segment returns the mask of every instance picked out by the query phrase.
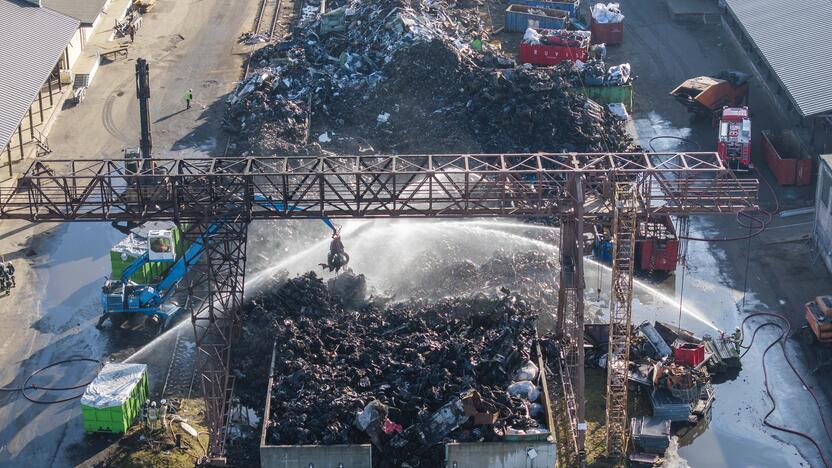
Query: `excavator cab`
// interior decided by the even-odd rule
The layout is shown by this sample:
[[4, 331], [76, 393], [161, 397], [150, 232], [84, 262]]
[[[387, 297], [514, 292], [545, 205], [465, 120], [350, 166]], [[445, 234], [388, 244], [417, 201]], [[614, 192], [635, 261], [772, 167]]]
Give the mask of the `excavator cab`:
[[148, 243], [148, 257], [150, 261], [157, 262], [174, 262], [176, 258], [173, 230], [151, 230], [148, 234], [147, 245]]

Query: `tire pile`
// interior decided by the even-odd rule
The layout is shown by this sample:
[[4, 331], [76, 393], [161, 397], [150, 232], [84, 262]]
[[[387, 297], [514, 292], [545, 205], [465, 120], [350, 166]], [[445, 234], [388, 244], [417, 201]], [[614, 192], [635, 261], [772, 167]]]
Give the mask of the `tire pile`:
[[[276, 364], [267, 436], [267, 444], [338, 444], [373, 443], [377, 466], [441, 467], [444, 455], [441, 442], [446, 440], [473, 441], [499, 440], [502, 435], [522, 431], [544, 432], [538, 397], [507, 391], [529, 365], [536, 333], [537, 308], [506, 289], [499, 297], [450, 298], [431, 303], [416, 301], [392, 303], [381, 300], [356, 300], [367, 292], [363, 276], [344, 273], [326, 283], [313, 273], [289, 279], [278, 277], [244, 306], [244, 333], [234, 351], [234, 366], [237, 377], [237, 393], [243, 404], [261, 411], [273, 342]], [[460, 413], [462, 407], [472, 411], [473, 405], [487, 417], [495, 418], [487, 423]], [[440, 409], [459, 408], [450, 422]], [[343, 305], [361, 303], [358, 308]], [[368, 419], [376, 426], [368, 428]]]
[[252, 59], [254, 73], [230, 96], [225, 128], [237, 134], [240, 152], [260, 155], [289, 154], [427, 153], [494, 152], [626, 151], [634, 148], [622, 125], [606, 109], [571, 91], [573, 79], [569, 67], [537, 69], [529, 65], [519, 66], [496, 45], [491, 43], [476, 6], [438, 0], [384, 0], [369, 3], [353, 0], [342, 5], [351, 13], [345, 16], [343, 31], [320, 34], [321, 17], [317, 14], [308, 15], [295, 30], [290, 41], [261, 48]]

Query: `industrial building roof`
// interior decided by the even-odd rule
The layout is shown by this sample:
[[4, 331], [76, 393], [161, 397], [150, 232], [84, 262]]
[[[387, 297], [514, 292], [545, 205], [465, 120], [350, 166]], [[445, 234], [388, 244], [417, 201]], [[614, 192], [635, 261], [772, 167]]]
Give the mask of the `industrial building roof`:
[[801, 115], [806, 116], [832, 111], [832, 62], [829, 58], [829, 49], [832, 27], [832, 0], [726, 0], [727, 5], [747, 35], [754, 43]]
[[0, 52], [0, 149], [4, 148], [26, 114], [80, 24], [78, 20], [48, 9], [21, 2], [9, 0], [0, 0]]
[[41, 0], [43, 6], [79, 20], [85, 25], [92, 25], [106, 4], [108, 0]]

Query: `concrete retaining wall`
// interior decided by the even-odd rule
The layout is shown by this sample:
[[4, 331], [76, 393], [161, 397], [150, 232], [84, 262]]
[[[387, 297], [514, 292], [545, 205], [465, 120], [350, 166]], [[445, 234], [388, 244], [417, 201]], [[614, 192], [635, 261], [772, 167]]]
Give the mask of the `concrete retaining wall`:
[[817, 183], [815, 223], [813, 235], [817, 244], [819, 254], [823, 260], [830, 272], [832, 272], [832, 155], [823, 155], [821, 159]]
[[260, 446], [261, 468], [372, 468], [372, 450], [370, 444], [357, 445], [307, 446]]
[[447, 468], [549, 468], [556, 466], [557, 458], [556, 446], [552, 443], [547, 441], [537, 442], [502, 442], [480, 443], [447, 443], [445, 449]]

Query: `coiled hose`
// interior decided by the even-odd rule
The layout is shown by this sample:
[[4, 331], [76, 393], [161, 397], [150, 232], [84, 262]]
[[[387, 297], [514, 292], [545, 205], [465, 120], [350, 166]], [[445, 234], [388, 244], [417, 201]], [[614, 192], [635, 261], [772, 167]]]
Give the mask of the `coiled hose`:
[[74, 396], [55, 400], [41, 400], [33, 398], [26, 394], [26, 390], [53, 391], [68, 391], [86, 388], [93, 380], [81, 384], [65, 387], [40, 387], [29, 382], [39, 374], [51, 368], [70, 363], [81, 362], [93, 362], [100, 366], [102, 363], [99, 359], [85, 358], [72, 358], [55, 362], [48, 365], [37, 370], [28, 376], [21, 387], [4, 387], [0, 388], [0, 392], [20, 392], [28, 401], [38, 404], [55, 404], [70, 401], [79, 398], [83, 396], [83, 392]]
[[809, 434], [793, 429], [778, 425], [769, 421], [769, 417], [777, 409], [777, 405], [769, 385], [767, 370], [765, 359], [767, 354], [775, 345], [779, 343], [783, 356], [794, 374], [812, 398], [817, 408], [825, 433], [831, 444], [832, 437], [823, 414], [821, 405], [816, 394], [808, 384], [792, 362], [787, 352], [785, 339], [791, 335], [791, 325], [785, 316], [771, 312], [755, 312], [746, 316], [740, 326], [744, 330], [746, 323], [753, 318], [764, 317], [775, 319], [758, 325], [754, 328], [749, 344], [741, 347], [747, 348], [741, 357], [745, 356], [752, 347], [757, 334], [763, 327], [771, 326], [780, 329], [780, 335], [765, 348], [761, 358], [764, 377], [764, 384], [766, 395], [773, 406], [763, 418], [763, 423], [770, 428], [798, 436], [812, 443], [819, 453], [825, 467], [829, 468], [830, 466], [819, 443]]

